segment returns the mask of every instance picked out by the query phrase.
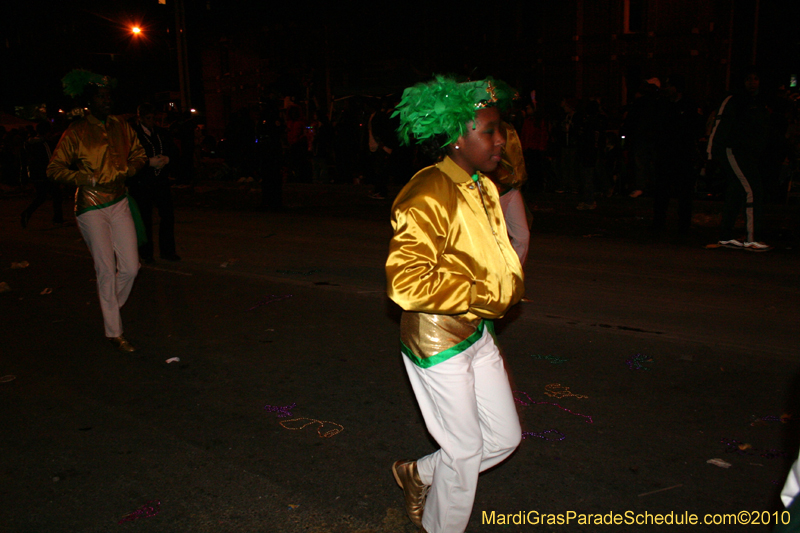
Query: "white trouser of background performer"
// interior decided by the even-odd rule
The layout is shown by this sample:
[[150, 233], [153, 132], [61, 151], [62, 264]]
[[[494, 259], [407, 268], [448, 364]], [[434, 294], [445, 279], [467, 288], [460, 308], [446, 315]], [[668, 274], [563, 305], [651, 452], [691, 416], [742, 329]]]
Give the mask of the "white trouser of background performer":
[[139, 268], [138, 250], [136, 232], [127, 198], [110, 206], [85, 212], [77, 216], [78, 226], [92, 255], [96, 272], [98, 293], [107, 338], [120, 337], [123, 333], [120, 311], [130, 293]]
[[465, 351], [447, 360], [427, 368], [418, 367], [405, 356], [403, 358], [410, 381], [428, 430], [441, 449], [418, 460], [417, 465], [420, 481], [430, 487], [422, 519], [423, 526], [428, 533], [462, 533], [466, 529], [472, 510], [479, 474], [505, 460], [517, 447], [521, 440], [521, 429], [511, 389], [502, 358], [487, 327], [482, 337]]
[[511, 244], [520, 259], [520, 263], [524, 266], [528, 254], [530, 238], [530, 231], [524, 204], [523, 196], [517, 188], [512, 188], [500, 197], [500, 203], [504, 216]]
[[781, 499], [785, 507], [789, 508], [792, 503], [800, 492], [800, 456], [793, 464], [788, 474], [783, 488], [781, 492]]

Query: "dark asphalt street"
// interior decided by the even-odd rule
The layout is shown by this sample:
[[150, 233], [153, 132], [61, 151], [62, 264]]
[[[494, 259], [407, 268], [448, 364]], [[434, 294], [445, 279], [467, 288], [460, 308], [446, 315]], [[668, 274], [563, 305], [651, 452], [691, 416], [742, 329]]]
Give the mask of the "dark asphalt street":
[[[0, 296], [0, 533], [114, 532], [260, 532], [413, 533], [389, 468], [393, 461], [433, 452], [404, 373], [398, 348], [398, 310], [384, 295], [383, 263], [390, 234], [387, 203], [373, 203], [359, 187], [289, 184], [286, 212], [261, 214], [253, 209], [259, 198], [244, 186], [206, 184], [193, 190], [176, 190], [179, 263], [159, 261], [142, 269], [123, 313], [126, 335], [139, 350], [131, 356], [115, 352], [104, 339], [91, 259], [75, 225], [51, 229], [46, 204], [23, 231], [18, 216], [31, 197], [8, 190], [0, 198], [0, 280], [11, 288]], [[713, 240], [717, 203], [698, 204], [692, 236], [682, 241], [647, 236], [648, 201], [612, 197], [595, 212], [576, 213], [572, 197], [533, 198], [534, 232], [526, 273], [527, 301], [497, 325], [527, 437], [510, 461], [482, 476], [469, 531], [769, 531], [769, 526], [664, 526], [506, 525], [482, 525], [483, 513], [693, 513], [697, 515], [781, 510], [777, 495], [800, 446], [800, 407], [797, 206], [770, 210], [775, 252], [757, 254], [702, 247]], [[158, 513], [121, 522], [149, 502]], [[716, 458], [731, 464], [728, 469], [706, 462]], [[23, 260], [28, 268], [10, 268]]]

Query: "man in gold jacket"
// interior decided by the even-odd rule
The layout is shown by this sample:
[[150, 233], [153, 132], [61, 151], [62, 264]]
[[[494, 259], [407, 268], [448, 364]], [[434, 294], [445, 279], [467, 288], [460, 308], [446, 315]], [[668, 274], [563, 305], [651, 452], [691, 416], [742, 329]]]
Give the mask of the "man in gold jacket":
[[[125, 180], [137, 173], [148, 161], [146, 154], [131, 126], [125, 121], [110, 115], [111, 99], [108, 78], [84, 71], [74, 71], [64, 78], [65, 88], [70, 88], [69, 95], [87, 97], [90, 115], [71, 124], [58, 143], [47, 169], [48, 178], [77, 186], [75, 205], [76, 220], [94, 260], [100, 304], [103, 316], [106, 337], [121, 351], [131, 352], [135, 349], [123, 336], [120, 309], [130, 294], [139, 266], [136, 231], [128, 201]], [[68, 83], [69, 76], [79, 76], [78, 83]]]
[[[427, 428], [441, 449], [416, 461], [398, 461], [392, 466], [396, 482], [403, 488], [407, 513], [414, 524], [429, 533], [463, 533], [471, 514], [479, 473], [504, 461], [521, 441], [521, 431], [505, 367], [493, 337], [492, 319], [499, 318], [524, 295], [522, 264], [509, 241], [497, 189], [485, 174], [498, 166], [505, 140], [500, 124], [495, 88], [491, 80], [458, 84], [441, 76], [432, 82], [407, 89], [399, 106], [401, 139], [405, 128], [445, 156], [440, 162], [417, 173], [397, 196], [392, 209], [393, 236], [386, 265], [388, 296], [404, 310], [401, 320], [401, 349], [403, 361]], [[431, 124], [431, 117], [443, 116], [442, 120]]]

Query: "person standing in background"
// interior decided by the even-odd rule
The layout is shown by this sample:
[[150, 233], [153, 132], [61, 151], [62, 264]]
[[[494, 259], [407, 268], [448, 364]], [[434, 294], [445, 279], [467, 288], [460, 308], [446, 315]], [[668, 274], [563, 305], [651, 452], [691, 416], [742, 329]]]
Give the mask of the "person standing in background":
[[[765, 152], [769, 136], [769, 112], [766, 102], [760, 94], [760, 79], [757, 71], [753, 67], [746, 72], [742, 92], [730, 95], [720, 105], [707, 147], [708, 158], [718, 161], [724, 169], [728, 180], [718, 246], [756, 252], [770, 251], [772, 247], [758, 240], [761, 229], [764, 189], [759, 167], [760, 160]], [[734, 237], [735, 222], [744, 207], [746, 236], [741, 240]]]
[[694, 162], [697, 155], [696, 144], [703, 130], [703, 117], [698, 111], [698, 106], [685, 96], [685, 79], [676, 73], [666, 79], [662, 100], [660, 104], [660, 121], [661, 125], [657, 147], [658, 166], [653, 185], [653, 203], [654, 215], [651, 229], [655, 235], [659, 235], [665, 230], [670, 197], [678, 198], [678, 234], [682, 237], [688, 235], [691, 224], [693, 199], [696, 177]]
[[496, 169], [488, 175], [497, 188], [500, 198], [500, 204], [505, 220], [511, 244], [518, 256], [523, 268], [527, 258], [530, 240], [530, 226], [528, 214], [520, 188], [524, 185], [528, 178], [522, 147], [519, 136], [513, 126], [507, 122], [501, 121], [501, 129], [506, 139], [501, 161]]
[[136, 119], [132, 125], [148, 157], [148, 163], [135, 176], [128, 180], [129, 192], [138, 205], [146, 233], [147, 241], [139, 247], [139, 257], [146, 263], [154, 263], [153, 224], [153, 208], [157, 208], [160, 221], [158, 239], [160, 258], [171, 261], [179, 261], [181, 257], [177, 256], [174, 232], [174, 209], [169, 177], [169, 168], [170, 158], [167, 154], [171, 152], [172, 142], [167, 133], [155, 124], [155, 109], [151, 104], [145, 103], [138, 106]]
[[47, 178], [47, 167], [52, 156], [52, 151], [55, 145], [54, 141], [51, 137], [52, 126], [50, 122], [44, 121], [37, 124], [36, 129], [36, 135], [26, 141], [25, 148], [29, 177], [36, 191], [36, 197], [21, 215], [21, 226], [26, 228], [32, 215], [46, 200], [49, 195], [52, 199], [53, 211], [52, 224], [59, 225], [64, 223], [62, 207], [62, 195], [61, 186]]

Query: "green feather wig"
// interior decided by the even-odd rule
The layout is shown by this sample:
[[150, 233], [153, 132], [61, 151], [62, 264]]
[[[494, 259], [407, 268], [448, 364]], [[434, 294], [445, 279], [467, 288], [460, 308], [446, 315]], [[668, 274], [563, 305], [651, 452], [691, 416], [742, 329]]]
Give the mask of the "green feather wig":
[[61, 79], [65, 94], [73, 98], [82, 95], [87, 85], [94, 85], [98, 87], [108, 87], [113, 88], [116, 84], [116, 80], [111, 79], [107, 76], [102, 75], [83, 69], [74, 69]]
[[399, 116], [398, 136], [402, 144], [410, 145], [413, 137], [418, 144], [430, 138], [445, 135], [446, 139], [445, 145], [453, 143], [461, 136], [466, 133], [467, 123], [473, 121], [477, 110], [491, 106], [503, 107], [510, 103], [514, 93], [507, 84], [488, 78], [484, 80], [459, 83], [452, 78], [437, 75], [434, 80], [426, 83], [419, 83], [406, 89], [392, 117]]

